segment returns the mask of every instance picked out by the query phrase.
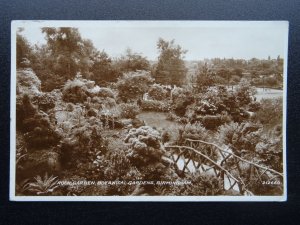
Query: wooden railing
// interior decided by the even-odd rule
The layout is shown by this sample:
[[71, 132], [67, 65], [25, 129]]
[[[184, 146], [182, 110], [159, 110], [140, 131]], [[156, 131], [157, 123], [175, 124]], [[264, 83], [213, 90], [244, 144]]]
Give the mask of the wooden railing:
[[225, 149], [213, 143], [199, 140], [186, 139], [183, 145], [166, 145], [165, 148], [168, 152], [168, 156], [174, 163], [179, 175], [183, 176], [187, 172], [193, 172], [198, 171], [201, 173], [208, 173], [218, 178], [222, 179], [224, 191], [232, 190], [237, 191], [242, 195], [254, 195], [249, 189], [253, 184], [258, 183], [268, 182], [276, 180], [282, 184], [283, 180], [283, 174], [265, 166], [260, 165], [254, 162], [245, 159], [235, 154], [229, 149]]

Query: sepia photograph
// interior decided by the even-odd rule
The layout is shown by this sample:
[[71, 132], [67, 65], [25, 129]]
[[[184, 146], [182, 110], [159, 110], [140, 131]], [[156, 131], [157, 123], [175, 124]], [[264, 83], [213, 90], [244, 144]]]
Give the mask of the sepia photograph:
[[288, 35], [288, 22], [284, 21], [11, 21], [11, 113], [10, 168], [10, 200], [17, 201], [285, 201], [287, 196], [286, 173], [286, 98]]

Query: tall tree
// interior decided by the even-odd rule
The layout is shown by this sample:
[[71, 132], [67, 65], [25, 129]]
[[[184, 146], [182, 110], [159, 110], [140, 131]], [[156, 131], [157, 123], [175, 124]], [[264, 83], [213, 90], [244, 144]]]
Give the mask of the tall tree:
[[164, 84], [170, 84], [179, 85], [183, 84], [184, 81], [186, 77], [187, 69], [185, 66], [184, 59], [183, 61], [184, 55], [187, 51], [183, 49], [182, 48], [181, 46], [177, 45], [174, 44], [175, 40], [167, 41], [166, 41], [161, 38], [160, 38], [157, 43], [157, 47], [159, 51], [160, 54], [158, 58], [158, 62], [154, 75], [155, 81]]
[[208, 87], [213, 85], [215, 82], [215, 73], [210, 69], [208, 64], [206, 63], [203, 64], [199, 63], [197, 67], [196, 74], [195, 73], [196, 86], [198, 90], [204, 90]]
[[95, 61], [99, 53], [90, 40], [84, 39], [81, 36], [77, 28], [62, 27], [58, 28], [46, 27], [48, 28], [42, 28], [42, 32], [44, 33], [47, 44], [40, 46], [36, 46], [35, 53], [35, 61], [33, 64], [33, 68], [36, 73], [42, 82], [42, 89], [45, 91], [50, 91], [56, 88], [60, 88], [68, 79], [73, 79], [79, 71], [84, 77], [91, 78]]
[[47, 44], [51, 53], [56, 59], [56, 65], [54, 66], [59, 74], [63, 75], [69, 79], [76, 74], [78, 68], [77, 64], [80, 60], [82, 51], [82, 47], [84, 44], [79, 32], [78, 29], [74, 28], [60, 27], [62, 28], [42, 28], [42, 32], [46, 35]]
[[119, 75], [118, 71], [114, 66], [112, 60], [105, 51], [98, 51], [95, 55], [93, 59], [95, 60], [91, 69], [91, 75], [90, 79], [94, 80], [94, 81], [101, 86], [106, 86], [104, 85], [108, 82], [116, 82]]
[[127, 48], [124, 55], [123, 55], [118, 59], [116, 60], [115, 65], [118, 70], [119, 70], [120, 74], [126, 73], [129, 72], [134, 72], [140, 70], [149, 70], [150, 66], [150, 64], [148, 60], [146, 58], [139, 54], [135, 52], [134, 52], [129, 48]]
[[17, 33], [16, 40], [16, 60], [17, 68], [27, 66], [29, 66], [30, 61], [32, 57], [32, 48], [29, 43], [28, 40], [20, 33], [24, 30], [20, 29], [19, 29]]

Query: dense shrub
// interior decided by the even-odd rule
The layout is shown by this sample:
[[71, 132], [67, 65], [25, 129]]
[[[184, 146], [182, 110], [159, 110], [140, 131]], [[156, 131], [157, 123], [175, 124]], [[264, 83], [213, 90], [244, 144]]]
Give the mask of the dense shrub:
[[206, 129], [204, 128], [200, 122], [197, 122], [193, 124], [189, 123], [184, 126], [180, 129], [180, 139], [183, 141], [188, 138], [191, 139], [198, 140], [196, 139], [205, 140], [208, 138], [208, 134]]
[[106, 154], [107, 150], [107, 144], [108, 146], [107, 140], [103, 138], [101, 134], [102, 128], [101, 124], [97, 123], [94, 123], [86, 121], [82, 126], [78, 126], [72, 130], [72, 132], [68, 134], [68, 137], [63, 140], [61, 147], [62, 163], [67, 167], [78, 164], [80, 162], [83, 164], [90, 164], [89, 171], [91, 172], [94, 167], [92, 165], [97, 163], [93, 162], [102, 155]]
[[26, 94], [30, 96], [33, 96], [41, 94], [41, 82], [40, 80], [32, 70], [33, 69], [23, 69], [17, 71], [17, 77], [16, 75], [17, 81], [17, 88], [16, 86], [17, 91], [17, 95], [21, 95]]
[[164, 100], [166, 99], [168, 94], [168, 90], [165, 89], [164, 86], [157, 84], [155, 84], [151, 86], [148, 92], [149, 96], [150, 97], [154, 100]]
[[106, 88], [102, 87], [103, 88], [100, 88], [97, 94], [97, 96], [104, 98], [108, 98], [107, 97], [114, 99], [115, 97], [114, 93], [113, 92], [110, 88]]
[[63, 100], [67, 102], [78, 103], [82, 103], [86, 101], [90, 98], [99, 97], [100, 99], [104, 99], [108, 98], [113, 99], [115, 98], [115, 94], [113, 92], [110, 88], [100, 88], [99, 86], [95, 85], [95, 83], [96, 82], [85, 79], [81, 79], [81, 75], [77, 75], [77, 77], [73, 80], [68, 80], [65, 84], [62, 91], [63, 95]]
[[256, 92], [256, 90], [251, 86], [250, 82], [245, 79], [242, 79], [236, 88], [234, 93], [236, 97], [236, 101], [238, 102], [240, 107], [247, 105], [253, 101], [253, 97]]
[[[282, 173], [283, 164], [282, 166], [282, 137], [280, 133], [279, 136], [276, 132], [269, 134], [264, 133], [260, 126], [252, 123], [247, 122], [242, 124], [234, 123], [226, 124], [220, 127], [219, 130], [218, 138], [222, 143], [227, 145], [231, 150], [235, 154], [249, 161], [258, 163], [259, 164], [275, 170]], [[251, 173], [253, 173], [252, 167], [248, 164], [240, 161], [241, 162], [233, 162], [232, 165], [228, 163], [225, 165], [231, 170], [235, 171], [244, 182], [247, 183], [247, 188], [251, 190], [255, 194], [262, 194], [266, 191], [264, 186], [262, 183], [252, 179]], [[266, 174], [261, 178], [267, 180], [271, 178]]]
[[264, 125], [269, 129], [270, 129], [276, 126], [277, 125], [281, 125], [282, 123], [282, 108], [283, 110], [282, 102], [282, 98], [279, 98], [275, 99], [262, 99], [260, 103], [261, 106], [259, 110], [257, 111], [256, 116], [256, 120], [260, 122]]
[[120, 112], [120, 116], [123, 118], [129, 118], [134, 119], [136, 116], [140, 111], [140, 109], [138, 105], [130, 103], [122, 103], [118, 105]]
[[140, 103], [141, 108], [146, 111], [152, 111], [165, 112], [170, 110], [171, 108], [170, 104], [167, 102], [160, 101], [154, 100], [141, 100]]
[[261, 126], [252, 123], [246, 122], [241, 124], [230, 122], [232, 123], [226, 124], [224, 125], [219, 128], [219, 134], [218, 136], [220, 141], [225, 144], [229, 145], [232, 149], [233, 152], [240, 156], [246, 154], [250, 153], [255, 151], [256, 144], [260, 141], [261, 130]]
[[97, 97], [92, 97], [90, 102], [87, 102], [87, 105], [96, 109], [103, 110], [112, 110], [110, 111], [116, 110], [117, 104], [114, 98], [106, 97], [107, 98], [101, 97], [99, 97], [95, 96]]
[[173, 102], [175, 102], [179, 99], [184, 99], [189, 96], [191, 95], [191, 91], [185, 88], [177, 87], [175, 86], [171, 91], [171, 98]]
[[[164, 150], [162, 149], [161, 138], [160, 133], [156, 130], [148, 126], [143, 126], [136, 129], [134, 128], [130, 130], [124, 141], [129, 144], [129, 148], [126, 155], [134, 166], [140, 171], [144, 180], [155, 180], [168, 179], [169, 176], [173, 176], [174, 174], [173, 170], [169, 167], [166, 167], [163, 163], [162, 157], [164, 154]], [[150, 188], [152, 191], [154, 186], [148, 188]]]
[[181, 117], [185, 115], [187, 107], [193, 103], [194, 99], [193, 97], [187, 97], [183, 98], [179, 98], [174, 102], [173, 100], [173, 106], [172, 106], [174, 111], [176, 115]]
[[35, 106], [31, 102], [31, 100], [28, 95], [24, 95], [24, 96], [20, 98], [17, 102], [16, 110], [17, 118], [17, 129], [25, 133], [25, 139], [28, 147], [33, 148], [46, 148], [54, 145], [58, 143], [60, 139], [60, 135], [56, 132], [53, 126], [51, 125], [48, 114], [39, 112]]
[[261, 103], [259, 102], [254, 101], [250, 103], [249, 102], [248, 109], [249, 111], [253, 112], [257, 112], [261, 107]]
[[130, 150], [129, 150], [127, 155], [133, 162], [138, 168], [146, 165], [150, 163], [154, 163], [160, 161], [161, 156], [163, 155], [163, 151], [161, 149], [161, 138], [160, 133], [156, 130], [150, 127], [146, 126], [142, 126], [142, 127], [136, 129], [134, 128], [130, 130], [124, 141], [130, 144]]
[[[240, 124], [236, 123], [232, 123], [226, 124], [220, 127], [218, 136], [220, 141], [230, 147], [234, 153], [247, 159], [264, 162], [266, 165], [270, 165], [277, 168], [282, 166], [280, 162], [282, 155], [282, 134], [275, 131], [269, 134], [264, 133], [261, 126], [254, 123], [247, 122]], [[274, 161], [277, 157], [276, 163], [269, 161], [271, 157]], [[269, 158], [268, 161], [265, 157]], [[277, 158], [280, 157], [280, 159]]]
[[57, 100], [57, 96], [50, 92], [46, 92], [44, 93], [43, 93], [34, 97], [32, 101], [37, 105], [39, 109], [46, 112], [51, 109], [55, 107], [55, 104]]
[[79, 79], [76, 79], [72, 80], [68, 80], [64, 86], [62, 93], [63, 93], [63, 100], [67, 102], [77, 103], [80, 102], [82, 103], [86, 101], [88, 96], [87, 92], [87, 88], [83, 80]]
[[[180, 128], [179, 131], [179, 135], [177, 143], [181, 145], [186, 145], [186, 139], [198, 140], [205, 141], [210, 141], [212, 134], [201, 125], [201, 123], [197, 122], [193, 124], [189, 123], [188, 123]], [[218, 152], [211, 146], [203, 144], [200, 144], [196, 149], [200, 151], [208, 156], [213, 160], [217, 160], [219, 157]], [[208, 165], [212, 164], [206, 159], [201, 156], [195, 156], [200, 158], [198, 159], [203, 163], [207, 165]]]
[[139, 71], [135, 72], [129, 72], [124, 74], [123, 77], [119, 79], [117, 83], [117, 87], [119, 92], [118, 96], [122, 101], [126, 102], [130, 99], [137, 99], [142, 98], [143, 94], [147, 92], [150, 84], [151, 84], [153, 80], [150, 75], [150, 72], [146, 71]]
[[[257, 111], [259, 107], [259, 103], [255, 102], [253, 97], [254, 89], [250, 86], [248, 82], [242, 81], [238, 86], [235, 91], [229, 91], [224, 87], [212, 87], [207, 89], [205, 93], [201, 93], [196, 99], [194, 103], [187, 108], [186, 112], [186, 116], [192, 121], [198, 120], [203, 122], [203, 116], [212, 115], [218, 116], [219, 115], [227, 115], [231, 118], [225, 120], [228, 121], [233, 120], [236, 122], [241, 122], [249, 118], [249, 110]], [[217, 122], [218, 125], [220, 125], [224, 122]], [[223, 121], [223, 119], [220, 120]]]
[[214, 130], [222, 124], [221, 116], [219, 115], [207, 115], [203, 117], [202, 122], [203, 126], [207, 129], [212, 130]]

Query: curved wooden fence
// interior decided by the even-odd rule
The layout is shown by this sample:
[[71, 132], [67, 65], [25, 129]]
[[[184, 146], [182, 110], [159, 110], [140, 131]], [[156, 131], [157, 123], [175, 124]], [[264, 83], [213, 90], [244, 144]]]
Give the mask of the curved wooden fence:
[[[237, 191], [242, 195], [253, 195], [249, 187], [258, 182], [260, 183], [276, 181], [282, 184], [283, 180], [283, 174], [272, 169], [258, 164], [242, 158], [242, 157], [236, 155], [229, 149], [224, 149], [216, 144], [200, 140], [186, 139], [184, 145], [176, 145], [164, 146], [168, 153], [168, 157], [173, 161], [179, 174], [183, 175], [187, 172], [191, 172], [200, 171], [200, 173], [208, 173], [217, 177], [223, 180], [223, 187], [224, 191]], [[177, 165], [181, 164], [182, 169]]]

